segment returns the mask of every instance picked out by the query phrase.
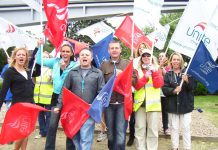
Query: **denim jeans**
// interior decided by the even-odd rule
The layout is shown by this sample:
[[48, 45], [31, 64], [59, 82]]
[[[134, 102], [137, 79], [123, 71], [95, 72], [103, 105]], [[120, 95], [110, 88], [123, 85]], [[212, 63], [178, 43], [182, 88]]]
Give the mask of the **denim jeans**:
[[93, 119], [90, 117], [83, 125], [77, 133], [73, 138], [73, 143], [74, 141], [77, 150], [91, 150], [92, 145], [94, 136], [95, 123]]
[[164, 130], [168, 129], [168, 114], [166, 110], [167, 104], [167, 102], [166, 97], [161, 97], [161, 101], [162, 113], [162, 120], [163, 128]]
[[[48, 134], [47, 133], [50, 121], [51, 113], [51, 112], [40, 111], [38, 117], [39, 126], [40, 132], [39, 134], [44, 137]], [[37, 104], [38, 105], [45, 108], [45, 109], [50, 110], [51, 110], [51, 105]]]
[[[56, 135], [58, 127], [58, 125], [60, 118], [60, 113], [54, 113], [52, 110], [51, 115], [50, 122], [47, 135], [46, 140], [45, 146], [45, 150], [55, 150]], [[66, 140], [66, 150], [75, 150], [75, 146], [72, 140], [68, 138]]]
[[135, 136], [134, 137], [135, 133], [135, 114], [136, 113], [132, 112], [129, 123], [129, 138], [134, 138]]
[[109, 150], [125, 150], [126, 133], [127, 123], [129, 123], [125, 120], [124, 115], [124, 105], [122, 104], [110, 104], [105, 110], [105, 115], [106, 125], [108, 129], [108, 146]]

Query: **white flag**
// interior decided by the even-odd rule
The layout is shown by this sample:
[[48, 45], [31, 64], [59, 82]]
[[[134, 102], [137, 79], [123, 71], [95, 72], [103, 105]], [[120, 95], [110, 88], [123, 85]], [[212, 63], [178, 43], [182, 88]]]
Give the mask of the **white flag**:
[[28, 33], [22, 30], [13, 24], [4, 19], [0, 17], [0, 47], [6, 50], [8, 48], [13, 46], [20, 47], [25, 47], [29, 50], [34, 50], [36, 43], [35, 39], [31, 38], [28, 34]]
[[209, 22], [208, 23], [208, 24], [205, 31], [205, 36], [210, 38], [209, 44], [206, 45], [207, 48], [211, 54], [214, 60], [216, 60], [218, 57], [218, 3], [217, 6]]
[[[214, 49], [208, 48], [214, 43], [213, 40], [215, 40], [216, 33], [210, 31], [213, 30], [209, 27], [209, 23], [212, 16], [215, 11], [218, 2], [217, 1], [209, 0], [191, 0], [187, 6], [175, 30], [169, 45], [169, 48], [173, 49], [173, 50], [188, 56], [191, 57], [193, 56], [195, 52], [200, 41], [202, 40], [210, 52], [211, 54], [215, 54], [216, 49]], [[217, 57], [212, 55], [214, 60]]]
[[41, 13], [41, 0], [22, 0], [22, 1], [38, 12]]
[[101, 40], [105, 38], [107, 36], [113, 32], [114, 32], [114, 30], [103, 22], [99, 22], [97, 23], [96, 23], [77, 32], [79, 34], [86, 35], [90, 37], [95, 43], [97, 43]]
[[156, 26], [157, 23], [159, 23], [159, 20], [161, 16], [161, 10], [164, 0], [134, 0], [134, 9], [133, 13], [134, 18], [134, 22], [140, 29], [144, 29], [146, 27], [144, 26], [152, 27]]
[[170, 25], [168, 24], [164, 26], [163, 26], [160, 24], [156, 26], [156, 30], [148, 35], [148, 38], [151, 40], [155, 39], [154, 40], [154, 46], [160, 50], [162, 50], [164, 48], [167, 38], [170, 27]]

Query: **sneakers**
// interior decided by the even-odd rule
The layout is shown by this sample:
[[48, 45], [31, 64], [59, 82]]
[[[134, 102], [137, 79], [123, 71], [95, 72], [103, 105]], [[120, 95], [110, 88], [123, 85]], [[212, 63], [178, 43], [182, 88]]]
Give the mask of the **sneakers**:
[[106, 139], [107, 138], [107, 134], [102, 132], [101, 131], [98, 135], [97, 140], [97, 142], [100, 142]]
[[42, 136], [39, 134], [38, 136], [37, 134], [34, 138], [36, 139], [40, 139]]
[[47, 137], [46, 136], [42, 136], [40, 133], [39, 135], [37, 135], [33, 138], [38, 139], [39, 139], [43, 137]]
[[170, 135], [170, 130], [169, 129], [165, 129], [164, 132], [165, 135]]

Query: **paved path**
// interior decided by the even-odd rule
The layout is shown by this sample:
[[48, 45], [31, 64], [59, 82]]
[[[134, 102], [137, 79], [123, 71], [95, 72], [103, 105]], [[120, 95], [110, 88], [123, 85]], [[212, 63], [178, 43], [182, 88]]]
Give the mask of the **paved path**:
[[[193, 111], [192, 116], [192, 129], [191, 127], [193, 140], [192, 143], [192, 150], [218, 150], [218, 128], [215, 127], [212, 123], [208, 121], [204, 115], [204, 113], [200, 113], [196, 111]], [[39, 133], [37, 128], [34, 133], [31, 134], [28, 145], [28, 150], [43, 150], [44, 148], [45, 142], [45, 138], [38, 139], [34, 139], [34, 136]], [[159, 129], [160, 127], [159, 134], [160, 132], [159, 145], [159, 149], [157, 150], [169, 150], [170, 148], [170, 137], [168, 136], [163, 135], [161, 127], [162, 126], [161, 121], [161, 116], [160, 118], [160, 122]], [[64, 150], [65, 148], [65, 136], [61, 128], [58, 132], [57, 139], [56, 149], [59, 150]], [[93, 146], [92, 150], [103, 150], [107, 149], [107, 141], [105, 141], [98, 143], [96, 141], [97, 134], [96, 132]], [[13, 149], [13, 145], [0, 145], [0, 150], [8, 150]], [[0, 113], [0, 124], [1, 122], [2, 124], [5, 113], [5, 107], [3, 106], [2, 110]], [[130, 147], [126, 147], [128, 148], [125, 150], [135, 150], [134, 146]], [[96, 130], [98, 130], [98, 126], [96, 126]], [[182, 142], [180, 142], [181, 144], [182, 146]]]

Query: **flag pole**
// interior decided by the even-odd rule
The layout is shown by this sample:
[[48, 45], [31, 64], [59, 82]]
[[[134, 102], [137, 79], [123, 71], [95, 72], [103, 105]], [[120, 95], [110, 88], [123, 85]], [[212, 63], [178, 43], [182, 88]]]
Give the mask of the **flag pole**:
[[[191, 58], [185, 71], [183, 75], [186, 75], [190, 66], [191, 63], [196, 53], [201, 41], [203, 40], [200, 40], [199, 44], [198, 42], [197, 48], [194, 54]], [[179, 86], [181, 89], [184, 82], [183, 78]], [[179, 93], [178, 91], [177, 96]]]
[[10, 58], [8, 53], [6, 49], [5, 51], [4, 47], [3, 49], [8, 59], [9, 58]]

